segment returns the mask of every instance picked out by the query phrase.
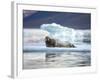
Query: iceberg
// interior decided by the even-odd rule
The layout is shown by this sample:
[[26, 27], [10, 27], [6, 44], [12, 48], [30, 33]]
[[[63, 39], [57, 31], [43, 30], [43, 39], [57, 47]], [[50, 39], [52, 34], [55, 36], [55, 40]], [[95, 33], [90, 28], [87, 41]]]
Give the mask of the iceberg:
[[[23, 39], [24, 43], [23, 51], [28, 52], [39, 51], [43, 50], [44, 52], [47, 51], [47, 52], [51, 50], [54, 51], [60, 50], [63, 51], [63, 50], [66, 51], [74, 51], [72, 52], [77, 51], [75, 52], [80, 51], [90, 51], [90, 47], [91, 45], [84, 42], [90, 42], [91, 38], [91, 30], [79, 30], [72, 28], [66, 27], [59, 24], [53, 23], [51, 24], [42, 24], [40, 27], [40, 29], [24, 29], [24, 35]], [[56, 47], [50, 48], [46, 47], [45, 38], [46, 36], [50, 36], [49, 37], [57, 39], [58, 41], [61, 40], [61, 42], [69, 42], [75, 45], [77, 47], [73, 48], [66, 48], [68, 49], [61, 47], [63, 48]]]
[[91, 30], [75, 30], [75, 34], [74, 38], [75, 36], [74, 42], [86, 42], [90, 43], [91, 41]]
[[74, 29], [62, 26], [59, 24], [54, 23], [50, 24], [45, 24], [41, 25], [41, 27], [40, 28], [49, 32], [50, 33], [50, 37], [56, 38], [57, 39], [61, 39], [63, 41], [72, 41], [72, 38], [73, 34], [72, 34], [74, 30]]
[[53, 23], [49, 24], [43, 24], [39, 27], [42, 29], [49, 32], [49, 34], [50, 32], [49, 37], [51, 37], [64, 41], [68, 41], [72, 43], [86, 42], [90, 42], [91, 36], [90, 32], [92, 31], [88, 30], [79, 30], [72, 28], [68, 28], [70, 27], [63, 26], [59, 24]]

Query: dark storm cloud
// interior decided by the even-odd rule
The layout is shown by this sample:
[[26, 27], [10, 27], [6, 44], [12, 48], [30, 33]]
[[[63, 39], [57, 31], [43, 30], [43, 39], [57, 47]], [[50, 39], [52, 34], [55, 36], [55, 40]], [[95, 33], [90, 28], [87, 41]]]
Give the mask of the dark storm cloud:
[[40, 28], [40, 25], [45, 24], [51, 23], [55, 23], [60, 24], [60, 25], [69, 27], [77, 29], [90, 29], [91, 25], [90, 26], [91, 22], [91, 15], [88, 13], [78, 13], [64, 12], [55, 12], [41, 11], [36, 11], [28, 10], [24, 10], [23, 13], [23, 27], [26, 28]]

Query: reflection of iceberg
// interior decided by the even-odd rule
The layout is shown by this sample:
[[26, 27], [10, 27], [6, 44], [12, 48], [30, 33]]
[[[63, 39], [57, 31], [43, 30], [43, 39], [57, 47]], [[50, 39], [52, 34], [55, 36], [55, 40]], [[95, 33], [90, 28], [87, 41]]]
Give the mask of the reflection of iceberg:
[[55, 23], [51, 23], [53, 24], [45, 24], [41, 25], [41, 29], [48, 31], [50, 33], [50, 37], [51, 36], [58, 39], [65, 41], [69, 41], [73, 43], [80, 42], [90, 42], [90, 30], [76, 30], [72, 28], [65, 27]]

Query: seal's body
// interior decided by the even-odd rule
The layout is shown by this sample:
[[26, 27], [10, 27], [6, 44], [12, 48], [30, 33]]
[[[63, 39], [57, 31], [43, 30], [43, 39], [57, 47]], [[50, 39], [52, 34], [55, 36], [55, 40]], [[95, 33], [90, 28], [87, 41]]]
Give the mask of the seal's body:
[[64, 47], [68, 48], [71, 47], [76, 47], [74, 45], [68, 42], [65, 42], [54, 39], [47, 36], [45, 38], [45, 42], [47, 47]]

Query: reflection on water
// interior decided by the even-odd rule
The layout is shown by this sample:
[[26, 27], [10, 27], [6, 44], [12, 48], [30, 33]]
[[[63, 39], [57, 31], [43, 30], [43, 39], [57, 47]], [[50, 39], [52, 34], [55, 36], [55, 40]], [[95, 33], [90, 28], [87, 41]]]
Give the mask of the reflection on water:
[[53, 53], [53, 52], [48, 53], [44, 53], [40, 52], [42, 53], [37, 52], [39, 53], [33, 52], [31, 53], [24, 53], [23, 58], [24, 58], [24, 62], [23, 67], [25, 69], [30, 69], [45, 68], [58, 68], [69, 67], [73, 67], [86, 66], [90, 66], [91, 65], [91, 61], [90, 63], [91, 60], [91, 57], [90, 52], [61, 52], [63, 53], [59, 52], [61, 53], [57, 52]]

